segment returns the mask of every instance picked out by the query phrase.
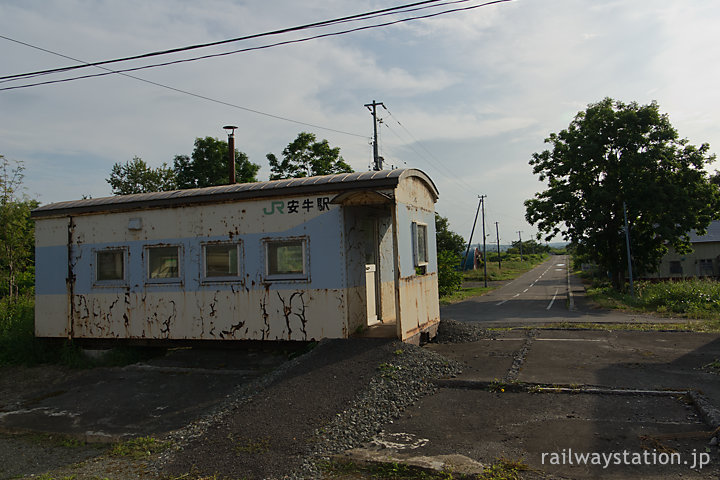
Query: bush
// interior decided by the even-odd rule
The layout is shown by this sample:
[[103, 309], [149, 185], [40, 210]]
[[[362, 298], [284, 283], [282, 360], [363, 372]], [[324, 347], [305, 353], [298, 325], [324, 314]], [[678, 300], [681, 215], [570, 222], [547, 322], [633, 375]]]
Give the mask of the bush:
[[32, 365], [46, 360], [47, 355], [46, 348], [34, 338], [34, 295], [23, 295], [16, 298], [5, 297], [0, 300], [0, 365], [11, 364], [23, 364]]
[[671, 281], [656, 283], [639, 282], [637, 289], [638, 300], [644, 308], [652, 309], [662, 312], [688, 314], [692, 316], [703, 316], [708, 313], [720, 313], [720, 285], [717, 281], [704, 279], [688, 279], [680, 281]]
[[442, 296], [448, 295], [460, 289], [463, 280], [463, 276], [459, 269], [459, 265], [461, 260], [460, 256], [453, 252], [449, 251], [439, 251], [437, 255], [438, 267], [438, 281], [439, 295]]

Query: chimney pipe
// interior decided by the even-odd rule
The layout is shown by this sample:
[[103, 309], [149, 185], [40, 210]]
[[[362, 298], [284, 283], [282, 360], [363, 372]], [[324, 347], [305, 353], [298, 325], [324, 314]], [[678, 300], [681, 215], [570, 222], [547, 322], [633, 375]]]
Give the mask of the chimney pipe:
[[228, 166], [229, 180], [228, 184], [236, 184], [235, 167], [235, 157], [234, 153], [235, 149], [234, 134], [234, 130], [239, 127], [231, 125], [227, 125], [222, 128], [226, 130], [228, 137]]

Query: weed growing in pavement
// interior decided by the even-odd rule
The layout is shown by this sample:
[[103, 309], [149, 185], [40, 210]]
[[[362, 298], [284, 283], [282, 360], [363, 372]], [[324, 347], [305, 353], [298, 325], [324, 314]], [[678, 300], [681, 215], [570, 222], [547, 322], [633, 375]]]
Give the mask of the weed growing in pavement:
[[238, 440], [234, 440], [235, 445], [234, 448], [238, 453], [251, 454], [264, 454], [270, 451], [270, 437], [264, 437], [259, 439], [247, 440], [241, 443]]
[[140, 459], [147, 458], [155, 454], [161, 453], [170, 447], [171, 442], [162, 441], [156, 438], [149, 436], [140, 437], [123, 442], [114, 445], [110, 452], [111, 456], [128, 457], [134, 459]]
[[703, 366], [703, 369], [709, 370], [715, 373], [720, 373], [720, 360], [717, 359]]
[[502, 457], [497, 459], [494, 463], [486, 467], [482, 475], [478, 476], [478, 480], [520, 480], [520, 472], [529, 470], [529, 466], [524, 463], [522, 459], [516, 460], [510, 460]]
[[397, 378], [397, 371], [401, 369], [401, 367], [387, 363], [380, 363], [377, 368], [379, 370], [381, 377], [390, 378]]
[[78, 448], [86, 445], [86, 443], [71, 436], [62, 434], [40, 433], [35, 434], [31, 434], [26, 437], [29, 441], [34, 443], [64, 447], [65, 448]]

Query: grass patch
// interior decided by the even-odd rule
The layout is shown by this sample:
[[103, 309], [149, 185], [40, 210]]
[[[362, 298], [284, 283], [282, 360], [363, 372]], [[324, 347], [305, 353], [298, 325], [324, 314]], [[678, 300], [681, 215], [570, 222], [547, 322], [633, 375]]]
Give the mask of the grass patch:
[[714, 280], [692, 278], [679, 281], [650, 282], [642, 281], [635, 283], [635, 297], [626, 292], [618, 292], [606, 283], [595, 283], [587, 288], [587, 296], [604, 308], [636, 311], [656, 314], [664, 316], [674, 316], [691, 319], [705, 320], [709, 328], [720, 329], [720, 283]]
[[459, 290], [447, 295], [440, 297], [440, 305], [447, 305], [463, 301], [471, 297], [480, 296], [485, 294], [497, 288], [497, 286], [489, 286], [487, 287], [463, 287]]
[[[523, 255], [523, 260], [521, 261], [518, 255], [510, 255], [502, 259], [500, 265], [496, 262], [487, 262], [487, 269], [488, 281], [501, 281], [512, 280], [525, 273], [544, 261], [548, 258], [548, 254], [531, 254], [529, 255]], [[465, 281], [484, 281], [484, 271], [482, 267], [478, 269], [465, 272], [464, 277]]]
[[495, 331], [503, 331], [515, 329], [541, 329], [584, 330], [615, 331], [675, 331], [688, 332], [711, 333], [720, 333], [720, 324], [716, 322], [712, 322], [696, 320], [692, 320], [684, 322], [660, 323], [608, 323], [576, 322], [561, 322], [523, 327], [510, 327], [506, 329], [492, 328], [488, 330]]
[[521, 460], [511, 460], [504, 458], [498, 458], [494, 463], [486, 467], [482, 475], [478, 477], [478, 480], [519, 480], [521, 477], [519, 472], [530, 470], [529, 466]]
[[59, 364], [73, 368], [90, 368], [102, 366], [123, 366], [151, 358], [158, 355], [162, 350], [150, 348], [126, 347], [120, 347], [110, 350], [100, 358], [91, 358], [84, 354], [82, 349], [70, 341], [56, 341], [52, 339], [36, 338], [34, 334], [34, 295], [31, 293], [12, 300], [7, 297], [0, 299], [0, 366], [7, 365], [19, 365], [32, 366], [45, 363]]
[[162, 441], [150, 436], [140, 437], [123, 442], [114, 445], [110, 452], [110, 456], [125, 457], [133, 459], [144, 459], [164, 451], [171, 446], [171, 442]]

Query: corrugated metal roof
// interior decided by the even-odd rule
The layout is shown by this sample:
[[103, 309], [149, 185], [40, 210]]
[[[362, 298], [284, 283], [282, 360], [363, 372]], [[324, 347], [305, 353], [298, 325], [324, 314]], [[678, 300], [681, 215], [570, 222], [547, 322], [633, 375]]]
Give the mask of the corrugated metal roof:
[[328, 191], [344, 191], [356, 189], [396, 187], [402, 178], [418, 177], [425, 182], [437, 199], [438, 191], [431, 179], [422, 171], [415, 169], [390, 170], [359, 172], [249, 183], [217, 186], [203, 188], [114, 196], [53, 203], [39, 207], [32, 212], [33, 218], [38, 218], [74, 214], [167, 207], [181, 205], [219, 202], [275, 196], [281, 196]]
[[707, 229], [707, 234], [700, 236], [693, 230], [690, 234], [690, 243], [697, 243], [720, 242], [720, 220], [715, 220], [710, 223]]

